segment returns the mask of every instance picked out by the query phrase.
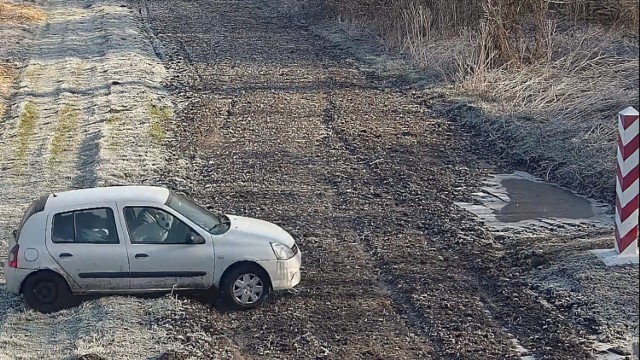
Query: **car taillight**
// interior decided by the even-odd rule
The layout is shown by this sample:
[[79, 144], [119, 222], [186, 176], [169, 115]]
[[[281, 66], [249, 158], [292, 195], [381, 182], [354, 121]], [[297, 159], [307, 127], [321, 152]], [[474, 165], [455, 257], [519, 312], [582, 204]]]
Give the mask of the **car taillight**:
[[8, 256], [9, 263], [8, 263], [10, 268], [17, 268], [18, 266], [18, 257], [19, 245], [17, 244], [10, 250], [9, 254], [9, 258]]

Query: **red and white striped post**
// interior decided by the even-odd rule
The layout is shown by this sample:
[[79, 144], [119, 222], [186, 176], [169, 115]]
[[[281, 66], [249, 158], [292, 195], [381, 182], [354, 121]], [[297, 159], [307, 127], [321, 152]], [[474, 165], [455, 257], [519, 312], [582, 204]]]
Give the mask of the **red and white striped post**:
[[615, 250], [620, 255], [638, 255], [638, 225], [640, 181], [640, 123], [638, 111], [631, 106], [618, 113], [618, 124], [617, 171], [615, 225]]
[[629, 107], [618, 113], [617, 163], [615, 225], [615, 238], [614, 249], [602, 249], [592, 250], [607, 266], [639, 263], [638, 246], [638, 238], [639, 232], [638, 228], [640, 180], [640, 123], [638, 111], [632, 107]]

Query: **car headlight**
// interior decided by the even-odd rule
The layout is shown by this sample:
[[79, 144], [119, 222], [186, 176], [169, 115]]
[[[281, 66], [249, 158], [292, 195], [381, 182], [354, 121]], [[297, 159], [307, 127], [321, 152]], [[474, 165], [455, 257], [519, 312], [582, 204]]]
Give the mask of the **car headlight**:
[[291, 258], [295, 255], [294, 251], [289, 247], [288, 246], [281, 243], [277, 243], [271, 242], [271, 246], [277, 259], [282, 260], [287, 260]]

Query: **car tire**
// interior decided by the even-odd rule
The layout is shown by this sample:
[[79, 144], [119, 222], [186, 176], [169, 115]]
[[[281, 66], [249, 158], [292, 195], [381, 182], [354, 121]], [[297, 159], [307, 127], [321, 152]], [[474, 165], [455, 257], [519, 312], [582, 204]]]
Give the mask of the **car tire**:
[[36, 273], [28, 277], [25, 281], [22, 291], [23, 296], [28, 307], [44, 313], [49, 313], [58, 311], [68, 307], [71, 303], [73, 296], [66, 281], [60, 276], [51, 272], [44, 271]]
[[226, 304], [235, 309], [242, 310], [246, 310], [259, 307], [265, 301], [269, 294], [270, 290], [270, 282], [267, 274], [263, 269], [256, 265], [243, 264], [233, 269], [223, 277], [221, 290], [222, 296]]

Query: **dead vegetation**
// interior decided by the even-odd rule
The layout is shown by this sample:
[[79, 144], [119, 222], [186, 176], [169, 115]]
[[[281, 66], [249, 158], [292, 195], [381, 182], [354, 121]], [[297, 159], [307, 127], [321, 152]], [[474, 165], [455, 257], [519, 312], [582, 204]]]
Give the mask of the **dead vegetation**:
[[34, 5], [28, 4], [17, 3], [5, 0], [0, 0], [0, 23], [17, 23], [21, 24], [28, 23], [35, 23], [44, 22], [46, 19], [46, 13], [39, 7]]
[[[17, 27], [21, 24], [40, 23], [46, 21], [46, 13], [39, 7], [34, 5], [18, 3], [6, 0], [0, 0], [0, 26], [9, 24], [8, 28]], [[16, 79], [17, 75], [10, 62], [2, 63], [11, 57], [6, 56], [10, 47], [9, 45], [4, 43], [4, 36], [11, 34], [11, 30], [6, 33], [0, 31], [0, 37], [3, 41], [0, 44], [0, 120], [8, 109], [8, 103], [11, 89]]]
[[[323, 10], [324, 15], [339, 21], [358, 25], [374, 31], [384, 39], [387, 45], [409, 53], [426, 65], [431, 65], [429, 54], [433, 52], [432, 46], [443, 40], [457, 41], [472, 34], [473, 51], [469, 52], [466, 62], [475, 64], [474, 68], [460, 69], [473, 73], [506, 65], [512, 66], [547, 60], [554, 54], [553, 42], [558, 24], [572, 27], [593, 24], [607, 25], [620, 32], [638, 35], [638, 0], [562, 0], [558, 1], [540, 0], [465, 0], [459, 1], [429, 0], [355, 0], [347, 1], [325, 0]], [[301, 2], [288, 0], [289, 7]]]
[[553, 9], [565, 14], [571, 19], [575, 21], [586, 21], [628, 29], [633, 32], [638, 32], [639, 21], [638, 0], [564, 0], [560, 1], [552, 1]]
[[12, 68], [8, 65], [0, 64], [0, 97], [5, 98], [9, 96], [9, 91], [13, 83], [14, 79], [14, 72]]
[[6, 65], [0, 64], [0, 118], [3, 116], [6, 110], [6, 103], [5, 103], [8, 99], [10, 90], [13, 84], [15, 75], [13, 70], [10, 66]]
[[49, 149], [50, 151], [50, 156], [48, 160], [48, 166], [54, 168], [62, 163], [64, 157], [64, 153], [73, 153], [77, 139], [77, 132], [79, 124], [79, 119], [80, 111], [76, 106], [65, 105], [59, 112], [56, 125]]

